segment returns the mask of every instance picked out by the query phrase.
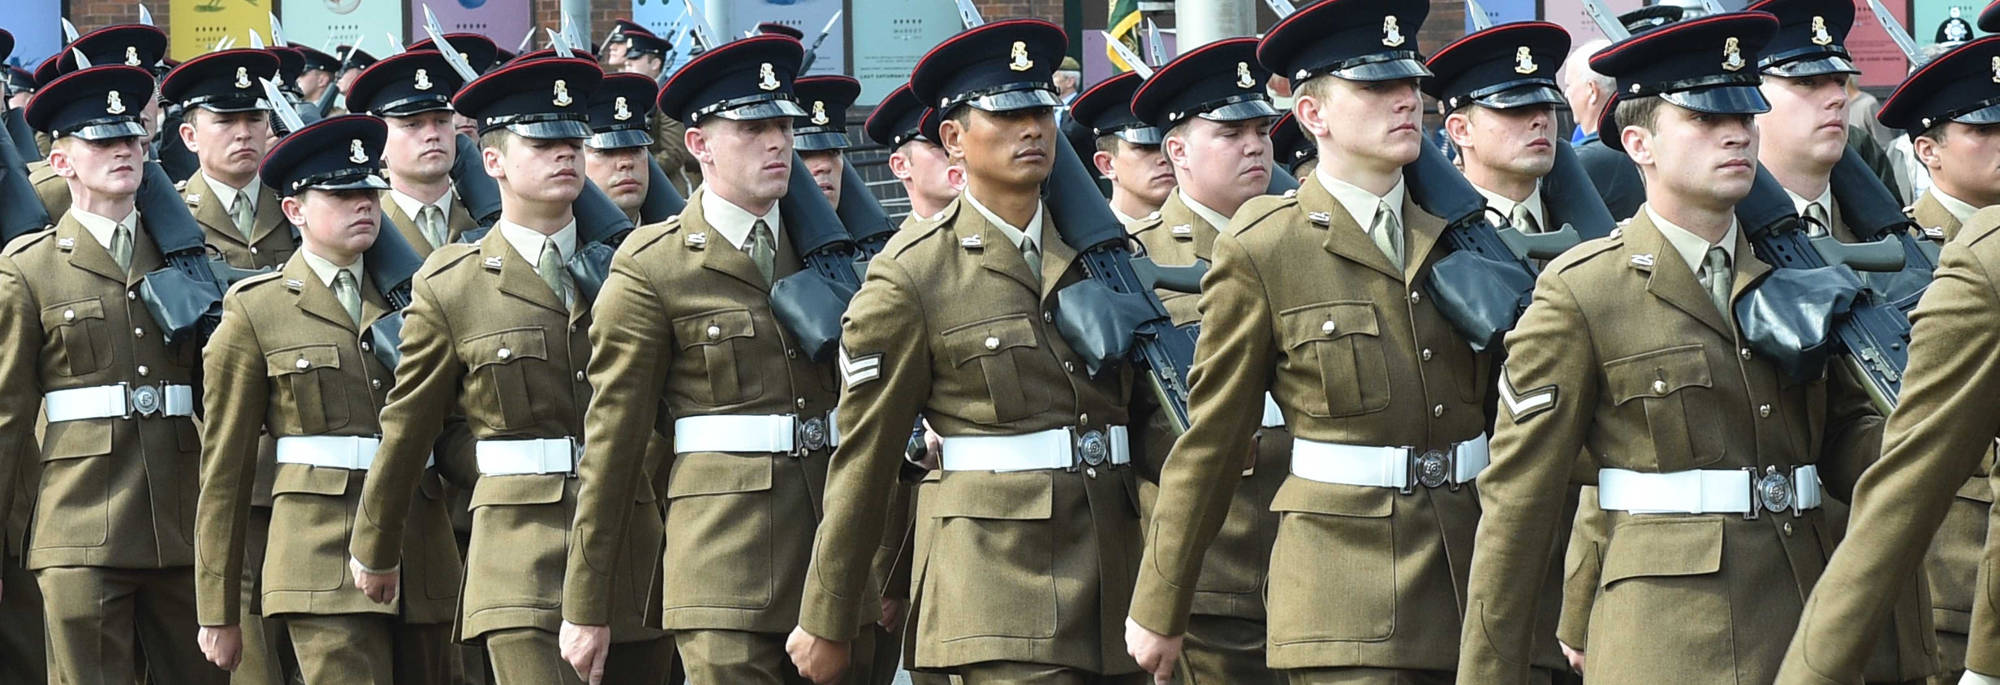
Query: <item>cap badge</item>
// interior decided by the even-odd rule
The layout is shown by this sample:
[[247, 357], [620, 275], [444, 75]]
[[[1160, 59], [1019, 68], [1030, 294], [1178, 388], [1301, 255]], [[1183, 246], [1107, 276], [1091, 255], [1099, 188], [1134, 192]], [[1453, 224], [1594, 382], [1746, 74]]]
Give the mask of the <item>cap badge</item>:
[[1537, 73], [1539, 66], [1534, 62], [1532, 52], [1528, 46], [1518, 46], [1516, 53], [1514, 70], [1519, 74], [1527, 75]]
[[1816, 45], [1824, 46], [1832, 43], [1833, 39], [1826, 26], [1825, 21], [1823, 16], [1813, 16], [1811, 24], [1811, 42]]
[[252, 86], [246, 67], [236, 67], [234, 86], [239, 89], [246, 89]]
[[428, 74], [428, 70], [424, 68], [418, 68], [415, 73], [414, 87], [419, 90], [430, 90], [434, 85]]
[[812, 124], [823, 126], [828, 124], [830, 120], [826, 112], [825, 103], [816, 99], [813, 104], [813, 112], [810, 120]]
[[1994, 57], [1991, 62], [1992, 76], [1992, 81], [1995, 83], [2000, 83], [2000, 57]]
[[135, 46], [127, 46], [125, 53], [125, 64], [129, 66], [141, 66], [142, 62], [140, 59]]
[[623, 96], [619, 96], [615, 98], [613, 105], [614, 110], [613, 119], [619, 121], [625, 121], [630, 119], [633, 115], [630, 111], [627, 97]]
[[1381, 44], [1386, 47], [1399, 47], [1407, 41], [1399, 29], [1397, 16], [1389, 15], [1384, 17], [1382, 30], [1383, 36]]
[[1247, 62], [1239, 61], [1236, 66], [1237, 79], [1236, 82], [1237, 87], [1246, 89], [1251, 88], [1255, 85], [1255, 80], [1252, 75]]
[[781, 85], [775, 75], [774, 69], [771, 63], [766, 62], [760, 64], [758, 88], [764, 91], [776, 91]]
[[123, 102], [119, 92], [114, 90], [107, 93], [107, 101], [106, 112], [109, 114], [117, 115], [127, 112], [127, 108]]
[[570, 105], [574, 102], [569, 93], [566, 80], [558, 79], [554, 81], [553, 88], [554, 98], [553, 96], [552, 104], [558, 107], [566, 107]]
[[1013, 41], [1011, 48], [1009, 69], [1016, 72], [1025, 72], [1034, 66], [1034, 62], [1029, 58], [1026, 43], [1022, 41]]
[[363, 142], [357, 138], [351, 140], [349, 161], [356, 164], [364, 164], [369, 161], [369, 157], [364, 149]]
[[1739, 38], [1735, 37], [1727, 37], [1724, 43], [1722, 68], [1727, 71], [1736, 71], [1745, 66], [1745, 62], [1741, 54]]

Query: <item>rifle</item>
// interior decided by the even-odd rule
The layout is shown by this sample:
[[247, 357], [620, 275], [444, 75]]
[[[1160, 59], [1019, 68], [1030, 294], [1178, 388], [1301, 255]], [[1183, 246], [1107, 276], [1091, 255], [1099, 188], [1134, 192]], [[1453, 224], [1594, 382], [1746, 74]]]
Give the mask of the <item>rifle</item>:
[[852, 164], [843, 164], [843, 180], [837, 214], [851, 237], [861, 249], [866, 259], [878, 254], [897, 228], [884, 211], [872, 193], [868, 191], [866, 183]]
[[260, 272], [237, 269], [209, 256], [203, 229], [189, 211], [175, 184], [158, 162], [145, 161], [142, 180], [135, 199], [136, 208], [144, 218], [143, 225], [161, 253], [167, 266], [144, 275], [137, 294], [162, 331], [168, 345], [186, 342], [199, 346], [206, 340], [219, 323], [222, 312], [222, 296], [230, 283]]
[[[0, 205], [12, 209], [0, 214], [0, 246], [20, 236], [45, 229], [53, 223], [31, 183], [26, 164], [15, 145], [0, 145]], [[10, 110], [8, 114], [13, 118], [19, 118], [18, 110]]]
[[26, 124], [24, 112], [19, 108], [8, 107], [4, 115], [6, 133], [18, 157], [23, 160], [40, 159], [42, 155], [36, 142], [34, 130]]
[[1617, 224], [1589, 177], [1569, 141], [1554, 139], [1555, 151], [1553, 169], [1542, 179], [1543, 197], [1550, 214], [1561, 219], [1566, 228], [1574, 228], [1580, 241], [1607, 237]]
[[666, 220], [682, 212], [686, 205], [686, 201], [672, 185], [657, 161], [650, 155], [646, 155], [649, 179], [648, 189], [639, 211], [641, 222], [648, 224]]
[[861, 284], [864, 254], [834, 208], [828, 203], [800, 156], [794, 153], [787, 192], [778, 204], [787, 234], [806, 267], [771, 284], [771, 305], [774, 316], [791, 332], [809, 358], [822, 363], [832, 360], [840, 335], [840, 322], [848, 303]]
[[1845, 223], [1859, 239], [1870, 241], [1891, 238], [1903, 247], [1905, 268], [1891, 273], [1870, 272], [1862, 275], [1863, 283], [1907, 315], [1913, 310], [1930, 283], [1936, 270], [1941, 235], [1937, 240], [1921, 238], [1925, 231], [1903, 212], [1900, 203], [1855, 151], [1849, 148], [1834, 168], [1830, 183], [1831, 193]]
[[815, 60], [817, 50], [827, 37], [842, 15], [845, 10], [837, 10], [835, 14], [831, 16], [814, 41], [807, 49], [797, 73], [801, 75], [808, 73]]
[[368, 331], [374, 355], [387, 368], [393, 372], [400, 360], [401, 332], [404, 320], [403, 311], [412, 301], [411, 289], [414, 275], [424, 260], [406, 240], [386, 213], [380, 214], [376, 240], [364, 254], [363, 269], [388, 305], [388, 312], [371, 324]]
[[341, 64], [335, 69], [336, 80], [326, 86], [315, 104], [316, 111], [323, 114], [331, 111], [339, 94], [339, 89], [337, 85], [337, 75], [349, 68], [352, 64], [354, 55], [360, 48], [365, 36], [358, 35], [354, 43], [342, 58]]

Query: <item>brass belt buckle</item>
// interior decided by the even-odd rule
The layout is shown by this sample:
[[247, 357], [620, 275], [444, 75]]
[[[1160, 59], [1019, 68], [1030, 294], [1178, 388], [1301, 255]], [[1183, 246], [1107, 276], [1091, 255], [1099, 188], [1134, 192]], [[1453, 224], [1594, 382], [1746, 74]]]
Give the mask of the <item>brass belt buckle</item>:
[[821, 416], [815, 416], [809, 419], [800, 420], [795, 419], [796, 442], [793, 456], [804, 457], [807, 453], [820, 450], [826, 447], [828, 441], [829, 433], [825, 418]]
[[1075, 435], [1075, 452], [1079, 460], [1086, 466], [1095, 467], [1105, 464], [1109, 459], [1110, 446], [1108, 440], [1102, 431], [1092, 429]]
[[143, 385], [135, 387], [128, 387], [128, 408], [127, 419], [134, 414], [143, 417], [153, 417], [162, 414], [164, 410], [164, 394], [161, 388], [155, 385]]

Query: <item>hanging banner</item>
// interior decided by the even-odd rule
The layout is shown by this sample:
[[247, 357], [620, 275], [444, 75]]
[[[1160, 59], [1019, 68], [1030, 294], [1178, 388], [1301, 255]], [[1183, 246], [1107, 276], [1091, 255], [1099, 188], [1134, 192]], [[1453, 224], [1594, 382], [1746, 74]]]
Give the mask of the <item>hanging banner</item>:
[[[423, 11], [427, 3], [446, 33], [464, 32], [481, 34], [490, 38], [503, 49], [512, 50], [533, 26], [530, 0], [410, 0], [406, 26], [412, 29], [406, 37], [406, 44], [428, 37], [423, 33], [424, 17]], [[545, 34], [533, 42], [540, 46], [547, 40]], [[369, 50], [379, 56], [384, 53]]]
[[[844, 7], [841, 0], [727, 0], [731, 3], [728, 15], [734, 25], [716, 28], [730, 38], [740, 37], [765, 22], [780, 23], [797, 29], [805, 34], [803, 41], [808, 48], [812, 47], [829, 20]], [[835, 23], [817, 49], [813, 64], [807, 75], [846, 73], [846, 25], [852, 20], [859, 21], [863, 7], [857, 7], [854, 13]], [[927, 4], [943, 5], [955, 17], [955, 5], [939, 0], [926, 0]], [[897, 1], [874, 3], [855, 3], [859, 5], [878, 4], [893, 6], [906, 3]], [[879, 21], [886, 18], [872, 11]], [[719, 35], [716, 40], [727, 40]]]
[[[857, 106], [872, 107], [897, 87], [907, 82], [916, 63], [928, 50], [961, 30], [961, 22], [953, 3], [936, 0], [876, 0], [869, 2], [855, 2], [853, 10], [842, 22], [853, 26], [854, 50], [851, 74], [864, 85]], [[823, 49], [820, 60], [828, 58]], [[809, 30], [817, 31], [817, 24]]]
[[8, 64], [22, 66], [30, 70], [60, 49], [63, 37], [60, 26], [61, 0], [13, 0], [5, 13], [0, 13], [0, 27], [13, 35], [16, 43], [12, 53], [6, 60]]
[[[352, 43], [364, 36], [363, 50], [376, 55], [387, 55], [386, 44], [391, 33], [400, 40], [404, 35], [402, 0], [280, 0], [280, 16], [288, 40], [333, 54], [336, 46]], [[442, 0], [455, 5], [457, 0]]]
[[172, 0], [169, 9], [169, 58], [182, 61], [210, 52], [224, 36], [233, 37], [238, 47], [248, 46], [250, 32], [255, 31], [266, 44], [270, 43], [270, 17], [273, 9], [267, 0]]

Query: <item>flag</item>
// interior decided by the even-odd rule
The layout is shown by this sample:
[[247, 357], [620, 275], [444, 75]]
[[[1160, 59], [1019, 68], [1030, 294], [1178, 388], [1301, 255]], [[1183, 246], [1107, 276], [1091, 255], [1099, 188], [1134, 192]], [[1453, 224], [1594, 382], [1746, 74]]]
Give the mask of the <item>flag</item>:
[[[1143, 18], [1138, 8], [1137, 0], [1110, 0], [1110, 8], [1107, 22], [1108, 32], [1112, 39], [1125, 44], [1134, 54], [1138, 54], [1139, 47], [1137, 38], [1138, 30]], [[1108, 45], [1106, 51], [1111, 64], [1120, 72], [1133, 70], [1133, 66], [1125, 63]]]

